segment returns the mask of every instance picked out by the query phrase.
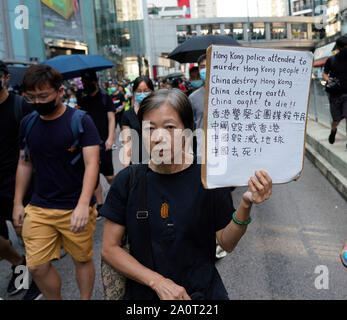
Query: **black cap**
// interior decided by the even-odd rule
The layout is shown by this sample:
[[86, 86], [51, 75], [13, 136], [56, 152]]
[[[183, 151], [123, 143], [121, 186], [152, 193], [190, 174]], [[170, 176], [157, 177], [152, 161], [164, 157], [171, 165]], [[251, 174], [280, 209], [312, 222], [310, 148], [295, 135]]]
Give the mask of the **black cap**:
[[10, 74], [9, 73], [9, 71], [6, 64], [2, 61], [0, 59], [0, 73]]
[[97, 81], [98, 79], [95, 71], [90, 69], [91, 70], [87, 70], [82, 73], [82, 79], [94, 81]]

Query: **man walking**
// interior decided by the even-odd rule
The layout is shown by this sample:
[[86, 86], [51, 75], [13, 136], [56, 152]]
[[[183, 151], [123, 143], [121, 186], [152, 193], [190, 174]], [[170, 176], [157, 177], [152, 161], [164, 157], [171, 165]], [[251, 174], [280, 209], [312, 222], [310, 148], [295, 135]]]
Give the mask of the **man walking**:
[[[35, 112], [30, 114], [23, 119], [20, 126], [20, 156], [17, 169], [13, 217], [15, 226], [23, 228], [23, 238], [27, 254], [26, 259], [29, 270], [45, 298], [51, 300], [61, 300], [61, 280], [51, 261], [60, 258], [60, 248], [63, 243], [64, 250], [72, 256], [76, 272], [76, 278], [82, 300], [91, 299], [95, 274], [93, 260], [93, 242], [96, 219], [95, 200], [92, 196], [96, 186], [99, 166], [99, 146], [101, 142], [96, 128], [89, 116], [78, 110], [66, 107], [62, 102], [64, 91], [61, 74], [49, 66], [37, 65], [29, 68], [24, 77], [23, 84], [27, 100], [32, 103]], [[34, 170], [35, 174], [34, 189], [29, 205], [24, 209], [23, 202], [24, 195]], [[74, 128], [78, 128], [78, 134], [77, 139]]]
[[[114, 177], [114, 171], [112, 159], [112, 147], [115, 143], [115, 108], [111, 96], [104, 90], [99, 87], [97, 75], [93, 70], [84, 72], [82, 76], [82, 82], [87, 95], [83, 97], [79, 103], [80, 108], [87, 112], [93, 120], [103, 143], [100, 150], [100, 173], [103, 174], [110, 185]], [[99, 212], [103, 204], [101, 184], [99, 182], [97, 189], [95, 190], [95, 194], [97, 202], [97, 211]]]
[[[18, 161], [19, 147], [18, 134], [20, 121], [24, 116], [32, 111], [32, 107], [24, 101], [22, 97], [8, 92], [6, 85], [10, 79], [10, 75], [7, 67], [5, 63], [0, 60], [0, 154], [0, 202], [1, 206], [0, 217], [0, 257], [9, 261], [12, 265], [12, 276], [8, 285], [7, 292], [11, 296], [19, 293], [26, 287], [24, 282], [16, 286], [15, 281], [18, 276], [15, 271], [17, 266], [26, 265], [25, 257], [19, 254], [13, 247], [9, 239], [9, 232], [6, 221], [12, 221], [13, 202], [14, 194], [16, 170]], [[42, 296], [33, 280], [29, 288], [22, 300], [34, 300], [38, 299]], [[16, 227], [16, 233], [21, 237], [21, 229]]]
[[[336, 55], [329, 57], [325, 65], [323, 75], [323, 79], [327, 81], [330, 85], [333, 81], [337, 81], [340, 83], [335, 86], [334, 91], [329, 94], [330, 110], [332, 118], [331, 132], [329, 138], [329, 143], [334, 145], [337, 128], [341, 120], [346, 119], [346, 131], [347, 129], [347, 36], [340, 36], [336, 42], [336, 46], [339, 52]], [[346, 152], [347, 150], [347, 142], [346, 144]]]

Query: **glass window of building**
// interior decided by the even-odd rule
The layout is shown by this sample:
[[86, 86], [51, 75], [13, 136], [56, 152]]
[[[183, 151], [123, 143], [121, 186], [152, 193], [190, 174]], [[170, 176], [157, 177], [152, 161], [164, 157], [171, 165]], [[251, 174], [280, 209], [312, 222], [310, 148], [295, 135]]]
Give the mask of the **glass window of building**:
[[197, 35], [196, 26], [194, 25], [180, 25], [178, 26], [177, 27], [177, 36], [178, 44], [180, 44], [193, 37]]
[[278, 39], [283, 39], [287, 38], [287, 31], [286, 24], [284, 23], [271, 23], [270, 25], [271, 35], [271, 39], [275, 39], [280, 40]]
[[115, 0], [116, 3], [117, 21], [120, 22], [139, 20], [143, 20], [142, 7], [142, 1], [140, 0]]
[[306, 39], [308, 38], [307, 29], [307, 25], [306, 23], [302, 23], [300, 24], [293, 24], [291, 25], [292, 31], [292, 35], [293, 39]]
[[325, 29], [323, 28], [316, 28], [316, 24], [312, 24], [312, 39], [315, 40], [319, 40], [323, 39], [326, 35]]
[[201, 26], [201, 35], [208, 35], [213, 34], [213, 25], [211, 24], [204, 24], [202, 25]]
[[120, 79], [127, 77], [133, 78], [137, 76], [145, 70], [147, 74], [144, 32], [144, 26], [142, 12], [142, 0], [94, 0], [95, 8], [95, 20], [98, 49], [99, 53], [116, 63], [114, 70], [116, 77]]
[[264, 40], [265, 38], [265, 24], [263, 23], [251, 23], [250, 26], [249, 31], [248, 31], [250, 36], [252, 40]]
[[243, 40], [243, 28], [242, 23], [231, 23], [229, 24], [225, 24], [224, 33], [227, 35], [231, 36], [236, 40]]

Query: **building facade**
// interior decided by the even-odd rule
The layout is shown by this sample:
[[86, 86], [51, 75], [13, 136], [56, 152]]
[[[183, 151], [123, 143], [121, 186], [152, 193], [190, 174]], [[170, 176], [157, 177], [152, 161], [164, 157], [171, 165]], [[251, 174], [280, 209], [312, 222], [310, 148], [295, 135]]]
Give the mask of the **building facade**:
[[57, 55], [63, 54], [84, 53], [97, 53], [97, 48], [95, 34], [93, 0], [86, 0], [82, 1], [76, 0], [62, 1], [58, 6], [54, 1], [48, 0], [0, 0], [0, 59], [11, 62], [42, 62]]

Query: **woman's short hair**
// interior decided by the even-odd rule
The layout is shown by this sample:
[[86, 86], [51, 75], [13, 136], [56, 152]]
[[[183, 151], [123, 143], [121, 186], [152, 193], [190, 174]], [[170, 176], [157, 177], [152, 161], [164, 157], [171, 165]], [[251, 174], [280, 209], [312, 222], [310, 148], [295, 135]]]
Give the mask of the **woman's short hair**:
[[195, 130], [195, 125], [192, 106], [189, 100], [185, 94], [181, 90], [177, 89], [161, 89], [154, 92], [142, 101], [138, 113], [138, 118], [141, 126], [145, 114], [150, 111], [156, 109], [165, 104], [167, 104], [174, 108], [178, 114], [183, 124], [185, 129]]
[[152, 91], [154, 91], [154, 86], [152, 80], [147, 76], [140, 76], [135, 79], [133, 83], [133, 92], [135, 92], [140, 84], [141, 82], [145, 82], [148, 88]]
[[63, 80], [62, 76], [59, 71], [47, 65], [32, 65], [26, 72], [23, 81], [23, 85], [24, 91], [33, 91], [38, 88], [40, 89], [46, 86], [53, 88], [58, 91], [61, 86], [62, 86]]

